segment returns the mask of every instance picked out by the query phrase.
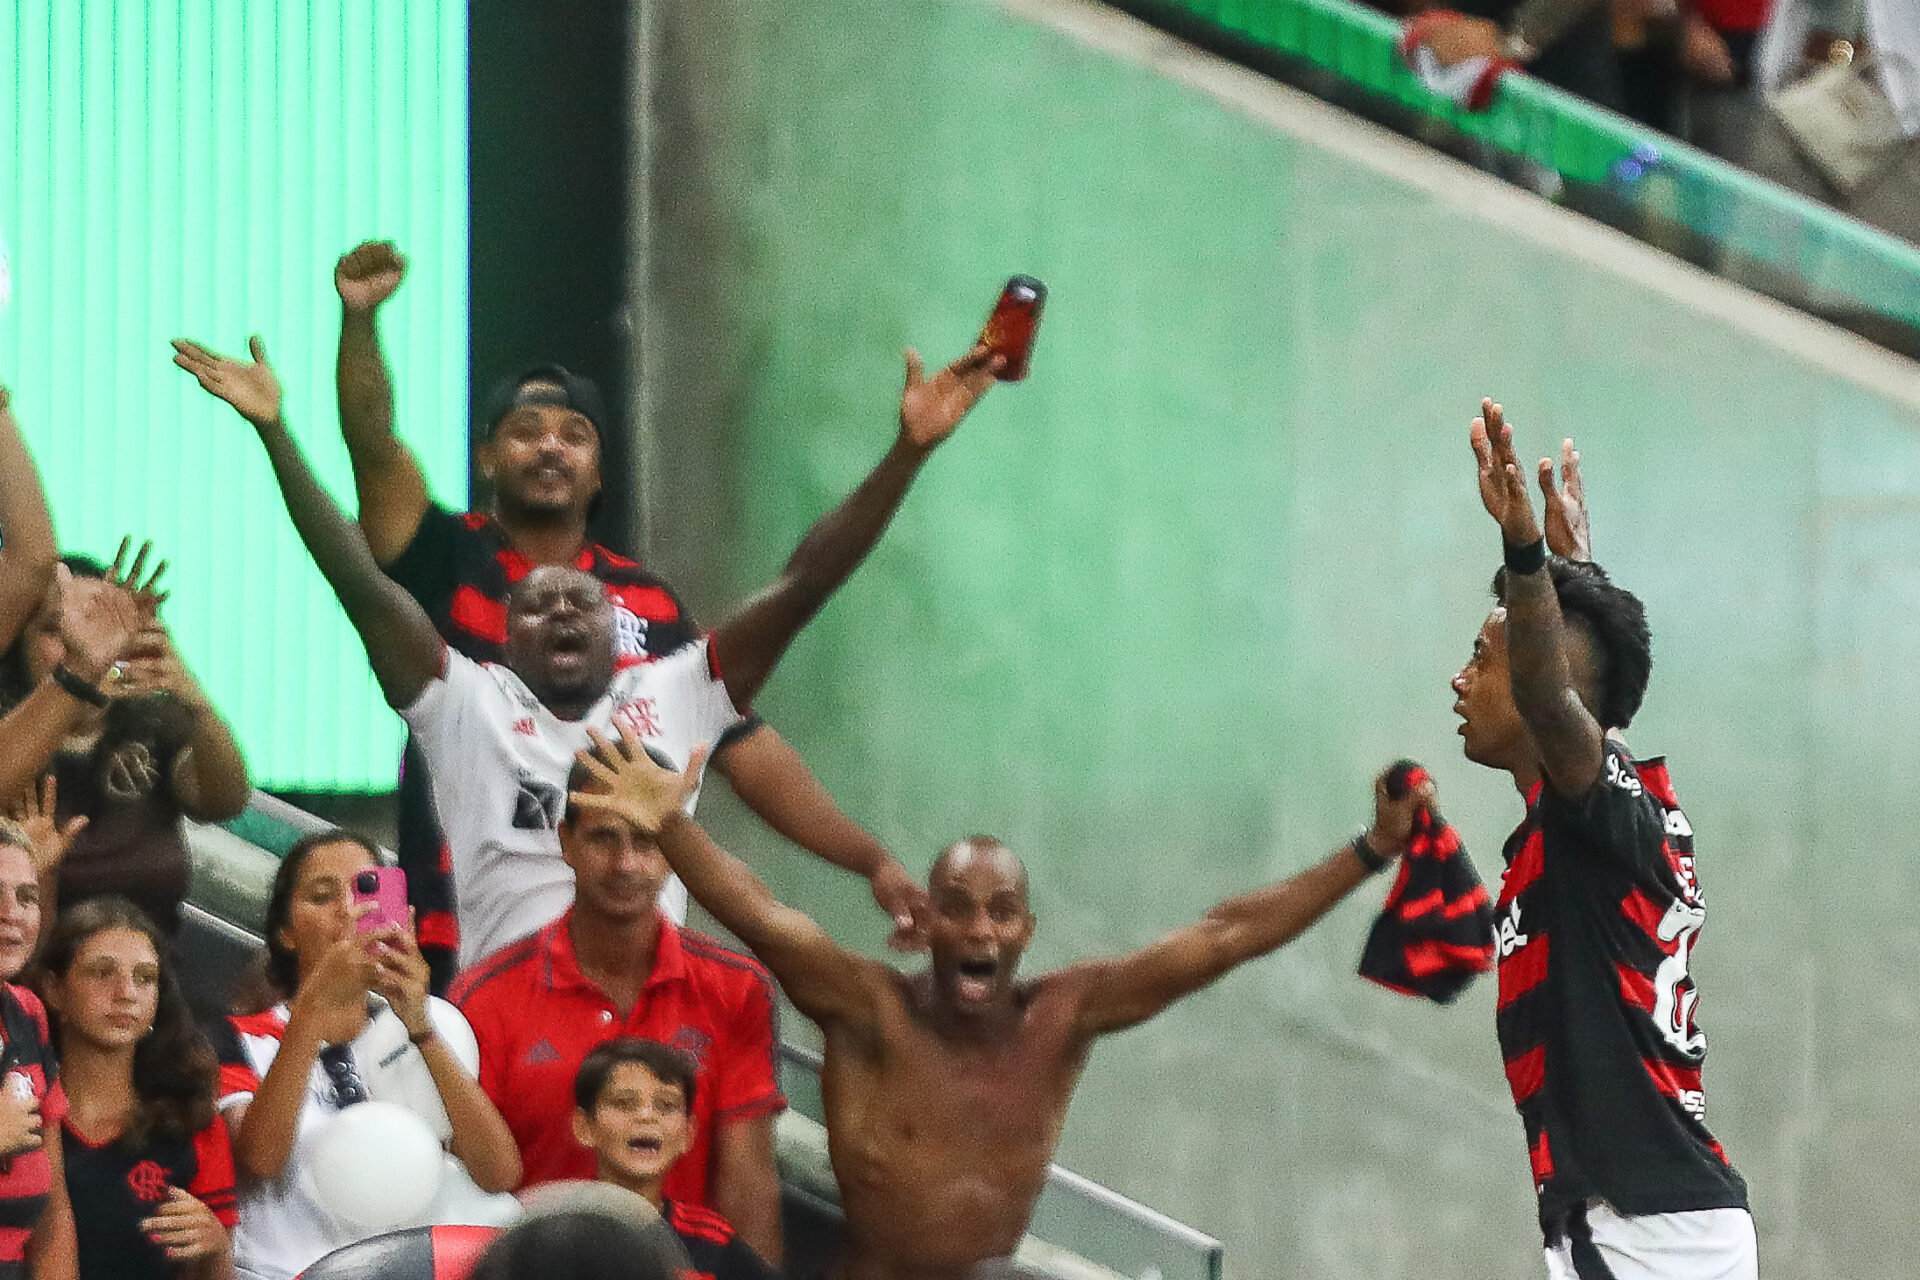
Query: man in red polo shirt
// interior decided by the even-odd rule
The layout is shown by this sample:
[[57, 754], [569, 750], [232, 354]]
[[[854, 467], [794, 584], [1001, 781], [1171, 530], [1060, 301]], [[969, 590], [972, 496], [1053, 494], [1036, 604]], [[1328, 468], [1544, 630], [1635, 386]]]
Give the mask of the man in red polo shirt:
[[[560, 919], [460, 974], [448, 995], [471, 1023], [481, 1049], [480, 1084], [505, 1117], [522, 1154], [525, 1184], [596, 1177], [594, 1154], [576, 1141], [571, 1128], [574, 1077], [590, 1049], [623, 1034], [661, 1041], [690, 1054], [698, 1064], [694, 1144], [667, 1175], [665, 1194], [677, 1201], [709, 1206], [725, 1217], [756, 1252], [777, 1265], [780, 1257], [779, 1186], [773, 1162], [773, 1121], [786, 1104], [775, 1081], [775, 989], [763, 966], [667, 919], [656, 902], [670, 872], [654, 841], [621, 818], [569, 804], [559, 828], [562, 853], [575, 875], [575, 903]], [[568, 790], [597, 785], [577, 770]]]

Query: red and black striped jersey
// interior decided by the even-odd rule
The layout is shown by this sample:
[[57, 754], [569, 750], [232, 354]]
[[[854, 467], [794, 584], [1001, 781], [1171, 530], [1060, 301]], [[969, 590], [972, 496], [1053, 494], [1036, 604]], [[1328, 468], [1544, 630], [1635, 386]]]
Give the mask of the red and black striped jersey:
[[691, 1265], [689, 1280], [780, 1280], [779, 1273], [738, 1236], [725, 1218], [711, 1209], [667, 1199], [661, 1205], [661, 1216], [674, 1231], [685, 1248]]
[[[38, 997], [24, 986], [0, 982], [0, 1031], [4, 1032], [4, 1048], [0, 1050], [0, 1088], [30, 1093], [39, 1100], [42, 1127], [46, 1132], [57, 1132], [67, 1113], [67, 1100], [59, 1081], [56, 1055], [51, 1044], [46, 1012]], [[0, 1161], [0, 1280], [25, 1280], [28, 1274], [27, 1249], [31, 1236], [48, 1204], [52, 1185], [52, 1168], [44, 1144]]]
[[1508, 1079], [1525, 1128], [1544, 1229], [1551, 1235], [1568, 1209], [1597, 1196], [1627, 1216], [1746, 1206], [1746, 1186], [1704, 1124], [1703, 1066], [1707, 1040], [1694, 1019], [1698, 996], [1690, 970], [1691, 953], [1705, 920], [1705, 902], [1696, 874], [1692, 830], [1674, 797], [1664, 760], [1636, 763], [1619, 744], [1607, 741], [1601, 776], [1582, 800], [1568, 800], [1537, 783], [1529, 794], [1527, 817], [1506, 843], [1503, 885], [1496, 909], [1499, 1039]]
[[158, 1211], [176, 1186], [201, 1200], [229, 1231], [237, 1221], [234, 1165], [225, 1120], [217, 1114], [205, 1129], [187, 1138], [155, 1138], [136, 1146], [119, 1138], [92, 1143], [68, 1124], [62, 1128], [65, 1177], [75, 1223], [82, 1280], [110, 1277], [114, 1280], [171, 1280], [178, 1274], [175, 1265], [141, 1228], [141, 1222]]

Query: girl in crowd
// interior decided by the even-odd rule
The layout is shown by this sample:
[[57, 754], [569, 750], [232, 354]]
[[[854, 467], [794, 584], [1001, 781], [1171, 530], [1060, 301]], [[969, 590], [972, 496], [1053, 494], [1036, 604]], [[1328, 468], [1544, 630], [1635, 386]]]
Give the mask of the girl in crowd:
[[11, 983], [31, 957], [41, 928], [37, 860], [58, 860], [58, 847], [33, 848], [33, 837], [14, 823], [0, 822], [0, 981], [0, 1133], [0, 1280], [27, 1280], [30, 1262], [35, 1280], [70, 1280], [77, 1275], [73, 1220], [65, 1187], [60, 1130], [67, 1103], [58, 1079], [43, 1005], [29, 990]]
[[57, 900], [63, 906], [106, 893], [124, 894], [171, 935], [177, 931], [179, 905], [188, 891], [189, 855], [181, 819], [218, 822], [242, 811], [252, 791], [246, 767], [230, 729], [183, 663], [157, 614], [156, 571], [142, 584], [146, 547], [122, 577], [127, 545], [124, 541], [111, 571], [82, 556], [65, 557], [40, 609], [0, 659], [0, 706], [14, 706], [69, 657], [62, 621], [66, 607], [129, 595], [140, 605], [137, 629], [112, 665], [92, 686], [93, 698], [79, 703], [51, 760], [61, 817], [84, 816], [90, 820], [57, 870]]
[[213, 1050], [195, 1026], [155, 923], [128, 900], [109, 895], [64, 910], [52, 931], [44, 959], [43, 990], [56, 1018], [67, 1111], [61, 1126], [66, 1185], [77, 1230], [80, 1280], [234, 1280], [229, 1233], [235, 1222], [234, 1170], [227, 1129], [214, 1107], [216, 1064]]
[[[358, 1237], [316, 1201], [312, 1182], [300, 1175], [322, 1130], [339, 1111], [373, 1097], [414, 1107], [437, 1132], [479, 1191], [506, 1192], [518, 1185], [522, 1165], [509, 1129], [449, 1042], [473, 1049], [472, 1032], [454, 1007], [427, 995], [428, 970], [410, 928], [360, 932], [350, 887], [358, 874], [378, 866], [375, 849], [359, 837], [335, 830], [303, 838], [288, 851], [275, 877], [265, 923], [270, 979], [288, 1001], [261, 1014], [231, 1019], [232, 1041], [224, 1047], [221, 1090], [243, 1188], [235, 1254], [241, 1277], [287, 1280], [322, 1255]], [[486, 1221], [487, 1217], [441, 1215], [437, 1221]], [[443, 1177], [440, 1206], [449, 1205], [448, 1178]], [[466, 1181], [449, 1162], [453, 1183]]]

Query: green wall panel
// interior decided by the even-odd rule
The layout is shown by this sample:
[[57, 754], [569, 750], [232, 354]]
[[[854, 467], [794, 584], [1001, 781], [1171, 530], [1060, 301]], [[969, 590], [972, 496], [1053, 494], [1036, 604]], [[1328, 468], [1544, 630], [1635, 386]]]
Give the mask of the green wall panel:
[[250, 332], [262, 332], [288, 391], [288, 416], [339, 496], [353, 500], [333, 403], [332, 372], [338, 309], [330, 278], [335, 256], [364, 237], [392, 236], [410, 253], [410, 277], [384, 323], [398, 382], [398, 423], [447, 501], [465, 495], [467, 242], [466, 7], [429, 0], [153, 0], [0, 0], [0, 37], [11, 86], [0, 93], [0, 234], [10, 261], [12, 303], [0, 311], [0, 367], [46, 480], [63, 548], [108, 556], [123, 533], [151, 537], [173, 565], [167, 616], [188, 659], [236, 726], [259, 782], [301, 790], [391, 788], [400, 736], [342, 614], [290, 530], [259, 447], [243, 424], [171, 365], [167, 339], [185, 334], [240, 353]]
[[[992, 831], [1028, 856], [1040, 921], [1033, 966], [1142, 943], [1229, 893], [1306, 865], [1366, 820], [1372, 772], [1403, 753], [1436, 767], [1442, 799], [1489, 876], [1519, 808], [1510, 786], [1461, 760], [1448, 687], [1484, 614], [1498, 539], [1476, 496], [1464, 427], [1483, 391], [1505, 397], [1529, 450], [1576, 433], [1588, 455], [1601, 560], [1648, 601], [1658, 664], [1635, 744], [1667, 753], [1697, 831], [1713, 915], [1699, 952], [1712, 1124], [1752, 1183], [1767, 1274], [1814, 1278], [1906, 1274], [1920, 1237], [1906, 1204], [1920, 1168], [1912, 1046], [1920, 1030], [1919, 871], [1908, 851], [1920, 803], [1905, 777], [1920, 746], [1920, 396], [1873, 393], [1830, 372], [1834, 339], [1608, 235], [1612, 266], [1577, 234], [1517, 235], [1512, 192], [1463, 172], [1448, 185], [1357, 156], [1347, 141], [1268, 127], [1246, 110], [980, 0], [698, 1], [663, 12], [655, 297], [665, 480], [655, 488], [656, 564], [691, 587], [706, 617], [774, 572], [809, 521], [853, 484], [889, 438], [902, 344], [947, 359], [971, 338], [1008, 272], [1033, 272], [1053, 290], [1029, 383], [997, 390], [934, 461], [877, 554], [796, 645], [761, 701], [841, 799], [917, 868], [958, 835]], [[1364, 892], [1291, 948], [1095, 1052], [1060, 1149], [1064, 1163], [1225, 1239], [1234, 1276], [1323, 1280], [1519, 1280], [1542, 1273], [1523, 1146], [1494, 1043], [1491, 983], [1442, 1011], [1371, 989], [1352, 974], [1378, 890]], [[790, 853], [714, 793], [703, 812], [787, 896], [877, 954], [884, 924], [859, 887]]]

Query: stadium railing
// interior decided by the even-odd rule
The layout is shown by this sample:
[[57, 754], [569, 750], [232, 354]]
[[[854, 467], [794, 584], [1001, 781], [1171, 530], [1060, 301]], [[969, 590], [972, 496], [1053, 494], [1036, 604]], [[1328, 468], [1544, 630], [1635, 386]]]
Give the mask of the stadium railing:
[[1662, 249], [1840, 323], [1909, 355], [1920, 355], [1920, 249], [1669, 137], [1524, 75], [1506, 76], [1487, 111], [1472, 113], [1427, 90], [1398, 56], [1399, 22], [1352, 0], [1110, 0], [1117, 8], [1620, 228]]
[[[178, 945], [183, 981], [203, 1016], [217, 1016], [257, 966], [267, 900], [279, 858], [302, 835], [331, 828], [325, 820], [257, 791], [246, 812], [219, 827], [188, 824], [194, 867]], [[1057, 1165], [1052, 1167], [1020, 1262], [1054, 1280], [1222, 1280], [1222, 1243]], [[790, 1257], [796, 1250], [795, 1233], [811, 1233], [818, 1248], [838, 1226], [837, 1192], [826, 1160], [817, 1053], [801, 1044], [781, 1045], [781, 1083], [793, 1106], [780, 1126], [778, 1152], [786, 1206]]]

